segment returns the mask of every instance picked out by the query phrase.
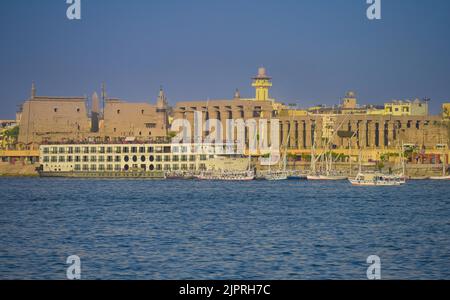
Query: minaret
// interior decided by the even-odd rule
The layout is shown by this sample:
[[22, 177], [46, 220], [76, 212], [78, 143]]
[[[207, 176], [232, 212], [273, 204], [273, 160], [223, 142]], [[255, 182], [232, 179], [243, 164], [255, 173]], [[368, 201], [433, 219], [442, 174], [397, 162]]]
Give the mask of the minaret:
[[266, 70], [264, 67], [260, 67], [258, 71], [258, 75], [257, 76], [253, 78], [253, 82], [252, 86], [255, 87], [256, 93], [255, 100], [258, 101], [265, 101], [269, 100], [269, 90], [271, 86], [272, 88], [272, 84], [271, 80], [272, 78], [266, 75]]
[[241, 98], [239, 89], [236, 89], [234, 96], [235, 101], [236, 100], [239, 100]]
[[165, 133], [166, 135], [168, 134], [169, 122], [169, 109], [166, 96], [163, 88], [161, 85], [156, 105], [156, 109], [158, 116], [159, 119], [163, 122], [164, 126]]
[[162, 86], [161, 85], [157, 101], [157, 108], [160, 109], [166, 109], [167, 107], [167, 99], [164, 91]]
[[36, 96], [36, 90], [35, 83], [33, 80], [32, 84], [31, 93], [31, 99], [34, 99]]

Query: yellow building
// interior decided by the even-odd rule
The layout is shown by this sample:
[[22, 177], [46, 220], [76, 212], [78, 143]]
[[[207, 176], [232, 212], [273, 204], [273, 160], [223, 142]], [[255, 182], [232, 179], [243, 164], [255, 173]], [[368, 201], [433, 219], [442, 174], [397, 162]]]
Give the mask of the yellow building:
[[428, 101], [422, 101], [417, 99], [413, 101], [406, 100], [406, 101], [399, 100], [398, 102], [397, 100], [390, 103], [385, 103], [384, 113], [385, 115], [402, 116], [424, 116], [428, 115]]
[[442, 106], [443, 118], [447, 120], [450, 120], [450, 103], [444, 103]]

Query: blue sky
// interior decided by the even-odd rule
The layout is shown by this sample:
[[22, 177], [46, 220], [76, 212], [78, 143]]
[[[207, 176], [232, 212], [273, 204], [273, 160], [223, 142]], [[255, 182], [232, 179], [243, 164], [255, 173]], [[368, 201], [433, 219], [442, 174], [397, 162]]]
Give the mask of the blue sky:
[[450, 0], [382, 0], [382, 21], [369, 21], [366, 17], [366, 0], [160, 0], [82, 0], [82, 21], [69, 21], [66, 17], [66, 0], [3, 0], [0, 5], [0, 118], [13, 118], [18, 105], [29, 96], [31, 83], [35, 79], [39, 95], [68, 96], [90, 95], [99, 90], [102, 82], [106, 83], [109, 96], [131, 101], [155, 101], [160, 84], [165, 87], [170, 103], [190, 100], [231, 98], [235, 88], [240, 88], [242, 96], [253, 96], [250, 79], [261, 65], [266, 66], [275, 83], [270, 95], [286, 103], [297, 102], [301, 108], [320, 103], [337, 104], [346, 90], [355, 90], [361, 103], [381, 104], [392, 99], [401, 99], [431, 97], [432, 113], [438, 113], [442, 102], [450, 101]]

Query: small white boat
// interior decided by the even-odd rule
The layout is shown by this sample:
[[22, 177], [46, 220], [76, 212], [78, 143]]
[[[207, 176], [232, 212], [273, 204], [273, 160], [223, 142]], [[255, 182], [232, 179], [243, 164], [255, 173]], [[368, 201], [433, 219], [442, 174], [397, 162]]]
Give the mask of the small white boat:
[[212, 172], [205, 172], [196, 177], [200, 180], [221, 181], [251, 181], [255, 179], [255, 173], [252, 171], [246, 171], [244, 172], [222, 172], [218, 173]]
[[398, 186], [402, 185], [406, 183], [405, 179], [399, 176], [386, 175], [381, 173], [360, 173], [353, 179], [349, 179], [350, 183], [355, 186]]
[[444, 158], [442, 162], [442, 176], [435, 176], [429, 178], [432, 180], [450, 180], [450, 175], [446, 175], [447, 171], [447, 156], [443, 150], [442, 156], [443, 155]]
[[450, 180], [450, 176], [439, 176], [437, 177], [430, 177], [431, 180]]
[[286, 180], [288, 179], [288, 175], [287, 172], [283, 171], [272, 171], [268, 173], [264, 176], [265, 181], [266, 180], [271, 181], [275, 181]]

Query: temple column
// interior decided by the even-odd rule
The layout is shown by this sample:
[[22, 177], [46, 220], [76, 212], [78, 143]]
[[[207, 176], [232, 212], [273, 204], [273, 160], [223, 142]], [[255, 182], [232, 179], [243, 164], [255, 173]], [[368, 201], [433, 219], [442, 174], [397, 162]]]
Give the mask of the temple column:
[[395, 124], [392, 120], [391, 122], [388, 122], [388, 143], [387, 147], [389, 147], [390, 148], [395, 147]]
[[310, 149], [312, 146], [311, 139], [312, 121], [310, 120], [306, 120], [305, 127], [306, 131], [306, 135], [305, 144], [307, 149]]

